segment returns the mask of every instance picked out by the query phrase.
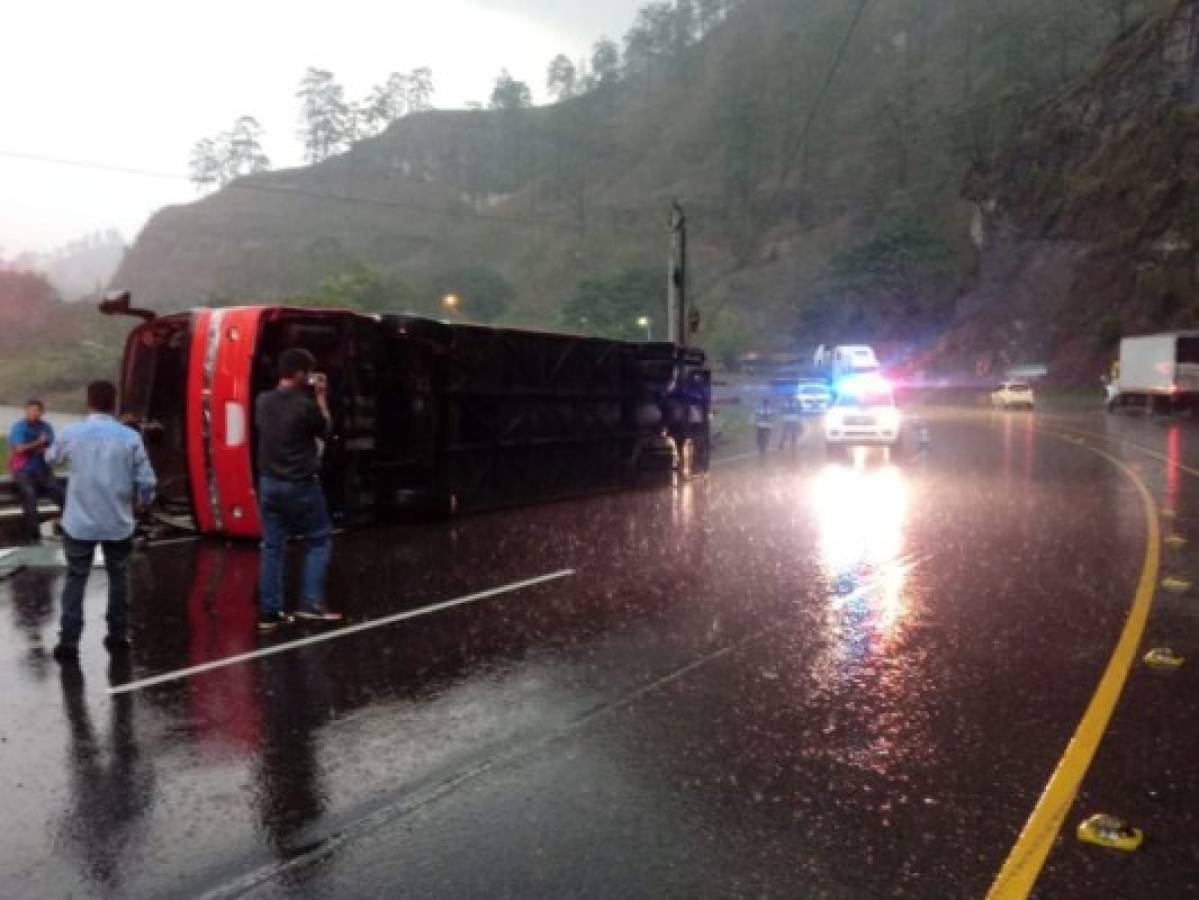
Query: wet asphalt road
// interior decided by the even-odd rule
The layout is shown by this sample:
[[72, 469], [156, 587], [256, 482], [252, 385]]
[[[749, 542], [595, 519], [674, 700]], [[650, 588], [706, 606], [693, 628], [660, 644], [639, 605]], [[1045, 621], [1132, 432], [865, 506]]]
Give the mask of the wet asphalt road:
[[[810, 437], [797, 454], [732, 459], [683, 489], [624, 494], [430, 525], [345, 535], [337, 542], [330, 602], [358, 623], [567, 569], [559, 580], [113, 696], [109, 687], [324, 632], [300, 625], [264, 639], [254, 632], [255, 549], [199, 541], [159, 547], [135, 559], [135, 651], [129, 664], [113, 666], [100, 645], [104, 576], [94, 575], [81, 667], [62, 669], [44, 653], [55, 641], [59, 573], [28, 569], [0, 583], [0, 788], [0, 897], [980, 897], [986, 893], [1082, 714], [1124, 624], [1145, 554], [1144, 514], [1133, 482], [1091, 445], [1130, 463], [1171, 517], [1164, 530], [1194, 536], [1186, 547], [1163, 550], [1163, 573], [1199, 578], [1199, 424], [1097, 415], [925, 410], [931, 450], [833, 465]], [[1196, 666], [1163, 675], [1137, 666], [1036, 893], [1040, 897], [1179, 897], [1199, 894], [1195, 815]], [[1081, 847], [1069, 833], [1091, 811], [1119, 812], [1148, 830], [1147, 847], [1132, 857]], [[1170, 644], [1199, 663], [1195, 595], [1160, 594], [1145, 642]]]

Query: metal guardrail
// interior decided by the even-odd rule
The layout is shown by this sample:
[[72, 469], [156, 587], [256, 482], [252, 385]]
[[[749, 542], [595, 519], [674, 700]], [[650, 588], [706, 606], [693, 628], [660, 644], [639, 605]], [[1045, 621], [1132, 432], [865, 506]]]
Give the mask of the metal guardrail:
[[[9, 476], [2, 476], [0, 480], [0, 513], [11, 510], [19, 511], [21, 507], [21, 502], [19, 494], [13, 479]], [[58, 481], [61, 487], [65, 490], [67, 483], [67, 479], [59, 476]]]
[[[23, 538], [22, 509], [19, 494], [11, 477], [5, 476], [0, 479], [0, 548], [6, 547]], [[47, 500], [42, 500], [39, 504], [39, 516], [43, 521], [58, 514], [57, 508]], [[66, 479], [59, 477], [59, 482], [65, 489]]]

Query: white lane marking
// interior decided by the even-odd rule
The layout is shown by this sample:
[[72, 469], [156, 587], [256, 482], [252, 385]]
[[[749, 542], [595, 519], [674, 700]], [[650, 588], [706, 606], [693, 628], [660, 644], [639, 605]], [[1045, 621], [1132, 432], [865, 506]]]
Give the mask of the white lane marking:
[[[23, 509], [14, 507], [10, 508], [0, 509], [0, 519], [17, 518], [24, 516]], [[59, 507], [47, 503], [43, 503], [38, 506], [38, 514], [51, 513], [61, 513]]]
[[327, 632], [186, 668], [108, 688], [110, 695], [130, 692], [241, 663], [343, 637], [501, 595], [574, 575], [576, 570], [566, 569], [533, 578], [373, 620], [335, 629]]
[[149, 542], [148, 549], [153, 549], [187, 543], [191, 543], [200, 540], [200, 535], [192, 535], [183, 537], [161, 540], [154, 540]]

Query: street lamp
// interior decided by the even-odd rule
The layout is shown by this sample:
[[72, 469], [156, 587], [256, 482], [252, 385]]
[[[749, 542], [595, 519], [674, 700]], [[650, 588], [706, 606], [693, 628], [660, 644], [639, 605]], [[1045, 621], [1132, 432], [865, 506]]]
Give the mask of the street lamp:
[[642, 316], [637, 321], [637, 325], [645, 329], [646, 331], [646, 341], [652, 341], [652, 320], [646, 316]]
[[460, 299], [455, 293], [449, 293], [444, 296], [442, 301], [444, 306], [451, 312], [456, 311], [460, 303]]

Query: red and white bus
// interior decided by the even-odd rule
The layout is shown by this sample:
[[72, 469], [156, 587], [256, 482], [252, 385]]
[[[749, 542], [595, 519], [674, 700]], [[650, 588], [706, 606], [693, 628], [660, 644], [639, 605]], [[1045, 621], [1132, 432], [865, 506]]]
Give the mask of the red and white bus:
[[347, 526], [387, 520], [415, 512], [440, 514], [542, 501], [644, 484], [660, 484], [707, 469], [711, 382], [702, 353], [668, 344], [640, 344], [575, 336], [441, 322], [408, 315], [378, 315], [272, 306], [209, 308], [162, 316], [130, 309], [127, 297], [102, 305], [105, 312], [137, 315], [144, 319], [128, 336], [121, 376], [121, 416], [141, 429], [160, 480], [159, 514], [205, 533], [250, 539], [261, 536], [256, 497], [254, 397], [275, 385], [278, 358], [289, 347], [305, 347], [329, 377], [333, 432], [323, 451], [321, 479], [335, 523]]

